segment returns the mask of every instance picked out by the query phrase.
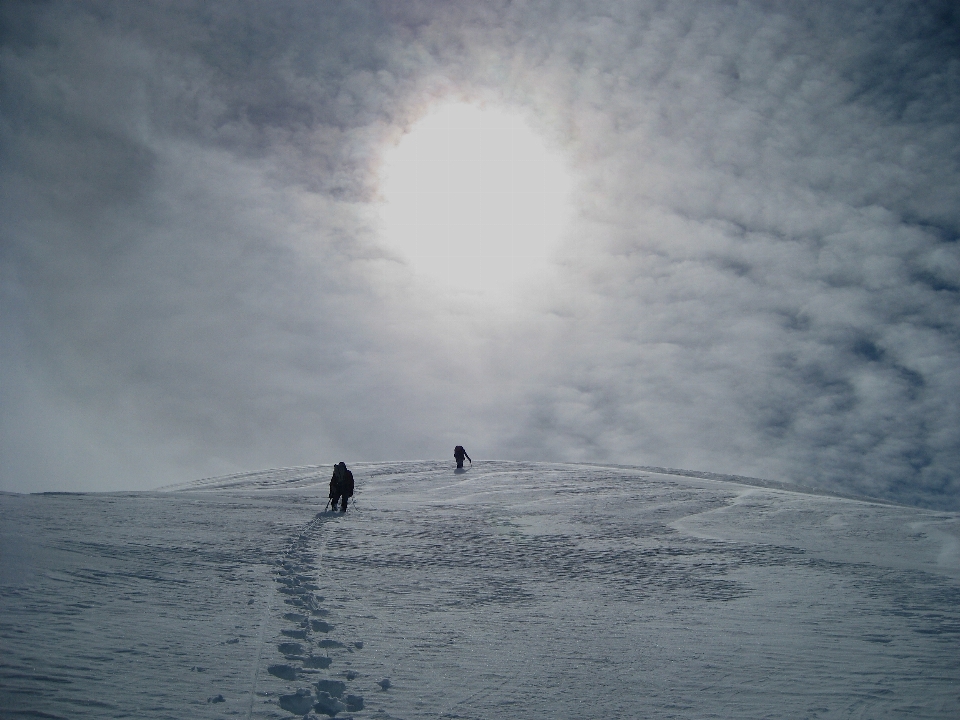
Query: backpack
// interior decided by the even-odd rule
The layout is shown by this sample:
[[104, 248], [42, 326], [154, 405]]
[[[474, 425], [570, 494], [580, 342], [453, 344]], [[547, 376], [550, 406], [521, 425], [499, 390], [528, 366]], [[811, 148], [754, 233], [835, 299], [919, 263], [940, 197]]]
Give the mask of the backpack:
[[340, 489], [343, 495], [347, 497], [352, 497], [354, 490], [354, 478], [352, 472], [344, 467], [340, 480]]

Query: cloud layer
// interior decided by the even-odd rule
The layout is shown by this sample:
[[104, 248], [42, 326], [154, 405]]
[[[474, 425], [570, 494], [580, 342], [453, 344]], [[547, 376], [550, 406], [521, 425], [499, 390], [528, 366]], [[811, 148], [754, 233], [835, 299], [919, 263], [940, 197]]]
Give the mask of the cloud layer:
[[[960, 19], [950, 3], [588, 3], [63, 3], [3, 5], [0, 57], [0, 339], [0, 489], [143, 488], [227, 471], [316, 462], [444, 457], [457, 442], [479, 457], [633, 463], [762, 476], [945, 508], [960, 508]], [[489, 102], [521, 112], [566, 158], [576, 179], [575, 216], [552, 273], [506, 314], [428, 295], [377, 240], [377, 169], [382, 152], [431, 107], [449, 98]]]

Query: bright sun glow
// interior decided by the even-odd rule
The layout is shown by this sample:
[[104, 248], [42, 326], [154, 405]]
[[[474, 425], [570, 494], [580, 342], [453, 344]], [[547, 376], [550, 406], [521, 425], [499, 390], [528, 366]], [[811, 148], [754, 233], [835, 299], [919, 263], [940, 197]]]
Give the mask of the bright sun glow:
[[384, 201], [381, 220], [384, 240], [404, 257], [414, 271], [438, 285], [488, 296], [500, 296], [526, 282], [546, 267], [568, 219], [570, 178], [559, 155], [549, 149], [518, 114], [461, 103], [443, 105], [420, 121], [384, 157], [381, 185]]

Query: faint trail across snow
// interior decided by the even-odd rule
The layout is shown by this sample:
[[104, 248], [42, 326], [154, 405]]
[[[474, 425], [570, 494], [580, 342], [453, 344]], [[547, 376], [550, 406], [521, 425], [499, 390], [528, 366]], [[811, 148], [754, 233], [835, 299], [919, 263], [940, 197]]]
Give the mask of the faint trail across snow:
[[259, 676], [265, 633], [269, 618], [273, 611], [273, 599], [275, 594], [275, 590], [271, 584], [266, 586], [261, 594], [262, 596], [264, 608], [262, 613], [258, 631], [257, 650], [251, 679], [248, 704], [246, 718], [250, 720], [253, 710], [255, 697], [258, 684]]

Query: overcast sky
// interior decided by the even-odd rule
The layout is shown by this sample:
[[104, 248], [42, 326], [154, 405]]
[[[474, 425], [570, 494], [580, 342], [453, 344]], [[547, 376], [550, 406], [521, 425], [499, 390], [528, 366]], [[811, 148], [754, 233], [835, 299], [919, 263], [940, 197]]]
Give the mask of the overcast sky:
[[[477, 458], [605, 462], [665, 466], [778, 479], [943, 508], [960, 508], [960, 20], [952, 2], [588, 2], [138, 2], [2, 3], [0, 9], [0, 490], [138, 489], [240, 470], [357, 460], [447, 458], [458, 442]], [[378, 237], [379, 169], [384, 153], [431, 109], [453, 100], [483, 102], [521, 114], [571, 169], [570, 219], [549, 266], [506, 310], [446, 299], [419, 285]]]

